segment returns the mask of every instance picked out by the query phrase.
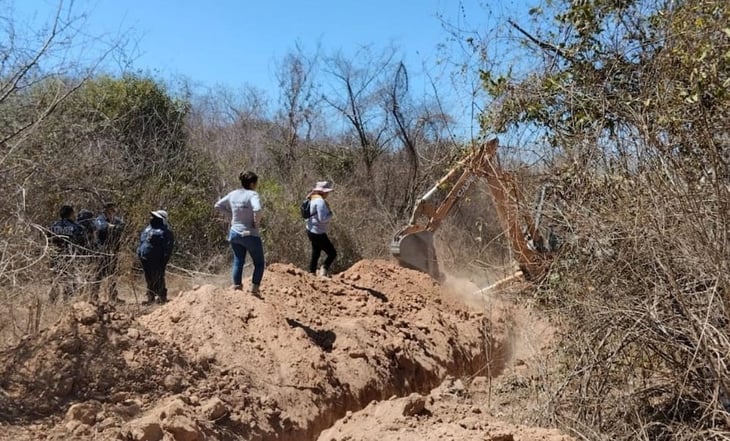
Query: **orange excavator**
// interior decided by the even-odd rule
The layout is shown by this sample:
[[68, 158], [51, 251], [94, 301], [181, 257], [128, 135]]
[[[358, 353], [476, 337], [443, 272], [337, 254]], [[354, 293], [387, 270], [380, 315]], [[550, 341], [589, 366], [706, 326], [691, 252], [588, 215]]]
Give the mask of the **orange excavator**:
[[[538, 280], [545, 274], [552, 257], [552, 247], [544, 241], [538, 229], [538, 225], [528, 212], [520, 208], [521, 197], [512, 175], [501, 168], [497, 158], [498, 139], [493, 140], [475, 147], [434, 186], [425, 193], [417, 202], [408, 225], [395, 234], [390, 246], [391, 252], [402, 266], [427, 273], [437, 280], [442, 280], [442, 275], [439, 269], [434, 243], [434, 233], [463, 197], [474, 182], [482, 178], [488, 185], [500, 224], [507, 237], [523, 276], [528, 280]], [[443, 193], [446, 189], [447, 194], [438, 205], [432, 200], [437, 193]]]

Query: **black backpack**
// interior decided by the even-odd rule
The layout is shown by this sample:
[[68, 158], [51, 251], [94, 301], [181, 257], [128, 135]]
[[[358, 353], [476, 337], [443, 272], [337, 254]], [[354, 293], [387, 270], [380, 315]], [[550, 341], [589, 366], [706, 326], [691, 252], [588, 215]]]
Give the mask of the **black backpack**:
[[310, 199], [307, 198], [301, 203], [300, 208], [300, 214], [303, 219], [308, 219], [312, 214], [311, 215], [310, 204]]

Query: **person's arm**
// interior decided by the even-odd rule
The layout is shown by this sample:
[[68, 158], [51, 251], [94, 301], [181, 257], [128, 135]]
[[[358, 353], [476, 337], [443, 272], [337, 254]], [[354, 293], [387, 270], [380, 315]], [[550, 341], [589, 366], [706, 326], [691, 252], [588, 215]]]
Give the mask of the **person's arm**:
[[85, 244], [86, 232], [85, 228], [80, 225], [78, 223], [74, 225], [74, 236], [73, 240], [75, 244], [81, 246], [82, 248]]
[[327, 223], [332, 218], [332, 214], [327, 205], [325, 199], [320, 199], [316, 205], [316, 212], [318, 220], [323, 223]]
[[164, 260], [165, 266], [169, 262], [174, 248], [174, 241], [175, 243], [174, 234], [169, 228], [166, 232], [166, 237], [164, 253]]
[[254, 192], [252, 196], [250, 201], [253, 212], [254, 218], [254, 228], [259, 226], [263, 217], [262, 205], [258, 193]]
[[214, 207], [216, 210], [223, 211], [230, 214], [231, 213], [231, 209], [230, 205], [229, 200], [230, 193], [229, 193], [215, 203]]
[[106, 241], [108, 233], [109, 223], [102, 217], [96, 218], [96, 237], [98, 242], [103, 243]]
[[142, 258], [141, 253], [143, 245], [147, 239], [146, 235], [148, 230], [146, 227], [140, 234], [139, 244], [137, 248], [136, 253], [138, 258]]

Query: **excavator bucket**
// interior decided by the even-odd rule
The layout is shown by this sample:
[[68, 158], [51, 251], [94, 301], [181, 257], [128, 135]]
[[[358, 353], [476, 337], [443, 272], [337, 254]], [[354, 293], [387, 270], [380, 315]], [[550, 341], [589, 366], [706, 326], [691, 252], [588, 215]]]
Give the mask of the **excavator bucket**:
[[391, 253], [399, 262], [401, 266], [427, 273], [436, 280], [441, 280], [441, 275], [438, 266], [433, 238], [433, 232], [426, 230], [397, 234], [391, 244]]

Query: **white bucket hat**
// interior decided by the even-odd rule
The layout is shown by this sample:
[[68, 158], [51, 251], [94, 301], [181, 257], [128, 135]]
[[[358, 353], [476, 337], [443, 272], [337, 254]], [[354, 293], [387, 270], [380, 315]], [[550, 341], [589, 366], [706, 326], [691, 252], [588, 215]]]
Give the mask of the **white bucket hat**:
[[168, 221], [168, 213], [164, 210], [155, 210], [157, 211], [152, 211], [150, 212], [152, 216], [162, 219], [166, 224]]
[[328, 193], [332, 191], [333, 191], [332, 184], [330, 181], [318, 181], [312, 190], [312, 192]]

